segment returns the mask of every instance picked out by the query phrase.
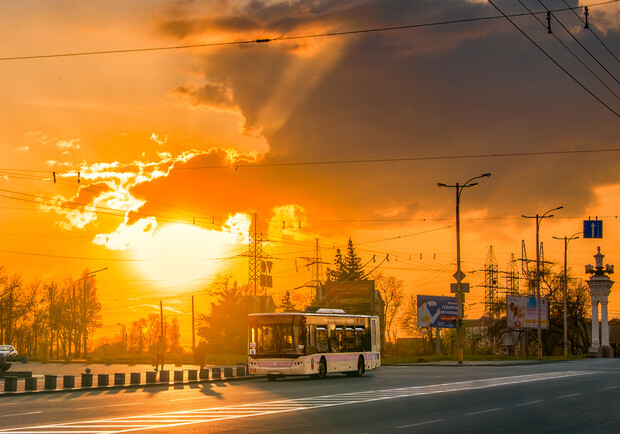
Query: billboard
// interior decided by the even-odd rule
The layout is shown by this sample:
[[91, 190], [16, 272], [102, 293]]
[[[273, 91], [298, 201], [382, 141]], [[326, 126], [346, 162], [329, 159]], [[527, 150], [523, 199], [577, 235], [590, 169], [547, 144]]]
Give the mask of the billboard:
[[344, 309], [346, 313], [355, 314], [373, 314], [376, 312], [374, 300], [375, 296], [375, 284], [374, 280], [365, 280], [363, 281], [348, 282], [334, 281], [327, 281], [325, 284], [325, 307]]
[[417, 295], [417, 304], [418, 326], [423, 327], [456, 328], [458, 321], [458, 305], [455, 297], [429, 296]]
[[[523, 296], [509, 296], [507, 298], [507, 326], [510, 328], [538, 328], [537, 297]], [[548, 302], [545, 297], [541, 297], [541, 328], [548, 328]]]

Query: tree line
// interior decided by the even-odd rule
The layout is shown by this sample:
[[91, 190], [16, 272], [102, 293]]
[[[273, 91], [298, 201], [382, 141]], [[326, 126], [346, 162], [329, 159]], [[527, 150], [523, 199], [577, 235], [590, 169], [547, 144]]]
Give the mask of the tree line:
[[25, 285], [20, 274], [10, 274], [4, 267], [0, 266], [0, 342], [10, 344], [19, 349], [20, 354], [46, 358], [85, 357], [87, 353], [89, 338], [97, 328], [101, 327], [101, 304], [98, 299], [95, 277], [90, 275], [87, 269], [83, 272], [81, 278], [74, 280], [70, 277], [61, 282], [35, 280]]

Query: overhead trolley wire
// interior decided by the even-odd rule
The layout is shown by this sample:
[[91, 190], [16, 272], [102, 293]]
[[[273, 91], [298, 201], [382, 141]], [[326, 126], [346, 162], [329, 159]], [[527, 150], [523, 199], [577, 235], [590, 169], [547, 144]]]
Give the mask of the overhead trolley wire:
[[583, 50], [596, 62], [604, 71], [608, 73], [610, 77], [616, 81], [616, 83], [620, 84], [620, 81], [594, 56], [588, 48], [584, 46], [564, 24], [543, 4], [541, 0], [537, 1], [547, 10], [548, 10], [560, 25]]
[[[592, 26], [587, 25], [586, 29], [588, 29], [599, 42], [616, 61], [620, 63], [620, 59], [615, 55], [605, 43], [604, 41], [600, 39], [596, 32], [593, 30]], [[566, 1], [567, 0], [563, 0], [564, 4], [569, 8], [582, 23], [585, 27], [586, 22], [578, 15], [575, 9], [577, 8], [570, 8], [570, 7]], [[591, 6], [589, 5], [585, 5], [585, 7]]]
[[616, 116], [620, 118], [620, 114], [607, 104], [600, 98], [596, 95], [582, 83], [572, 74], [559, 63], [537, 43], [511, 19], [511, 17], [506, 14], [491, 0], [488, 2], [496, 9], [524, 36], [540, 51], [559, 68], [583, 89]]
[[[347, 31], [331, 32], [304, 35], [282, 36], [275, 38], [263, 38], [233, 41], [179, 45], [159, 47], [149, 47], [122, 49], [74, 52], [0, 57], [0, 61], [12, 61], [72, 57], [116, 54], [149, 52], [179, 50], [198, 48], [204, 48], [254, 44], [260, 44], [280, 41], [342, 36], [392, 31], [396, 31], [419, 28], [500, 19], [508, 16], [502, 13], [500, 16], [489, 16], [466, 18], [433, 22], [393, 26], [351, 30]], [[608, 0], [608, 1], [591, 4], [590, 7], [603, 5], [620, 1], [620, 0]], [[580, 8], [568, 6], [564, 8], [553, 9], [553, 12], [557, 12]], [[530, 15], [526, 13], [509, 14], [508, 17], [518, 17]]]
[[[584, 61], [565, 43], [554, 33], [552, 33], [555, 39], [586, 69], [606, 88], [617, 98], [620, 99], [620, 96], [613, 91]], [[556, 20], [569, 35], [593, 58], [616, 82], [619, 82], [594, 56], [570, 31], [569, 29], [554, 16]], [[522, 0], [517, 0], [525, 9], [529, 11], [534, 18], [544, 27], [547, 28], [544, 23], [528, 6], [524, 4]], [[540, 0], [539, 3], [544, 7], [546, 7]]]

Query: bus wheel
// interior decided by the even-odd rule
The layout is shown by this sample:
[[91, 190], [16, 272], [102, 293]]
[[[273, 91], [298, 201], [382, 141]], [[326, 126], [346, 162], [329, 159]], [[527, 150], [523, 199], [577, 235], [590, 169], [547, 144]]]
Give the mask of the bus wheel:
[[272, 382], [277, 380], [277, 376], [273, 375], [269, 375], [268, 373], [267, 378], [267, 379]]
[[319, 363], [319, 372], [317, 376], [319, 379], [323, 379], [326, 377], [327, 371], [327, 364], [325, 358], [321, 358], [321, 359]]
[[363, 356], [360, 355], [358, 359], [358, 363], [357, 367], [356, 376], [362, 376], [365, 372], [365, 365]]

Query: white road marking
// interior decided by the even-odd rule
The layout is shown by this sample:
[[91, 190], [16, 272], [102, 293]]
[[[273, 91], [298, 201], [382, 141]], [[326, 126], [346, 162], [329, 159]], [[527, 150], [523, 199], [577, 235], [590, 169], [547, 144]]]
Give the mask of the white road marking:
[[476, 412], [468, 413], [464, 415], [466, 416], [471, 416], [483, 414], [503, 410], [503, 408], [493, 408], [489, 409]]
[[530, 405], [534, 405], [543, 402], [543, 400], [533, 400], [535, 401], [524, 402], [526, 403], [517, 404], [517, 407]]
[[412, 424], [395, 427], [398, 429], [408, 428], [413, 427], [425, 425], [434, 423], [439, 422], [445, 421], [445, 419], [435, 419], [437, 420], [428, 421]]
[[[122, 432], [177, 427], [186, 425], [268, 415], [376, 401], [440, 393], [448, 393], [465, 390], [474, 390], [570, 377], [585, 375], [596, 373], [589, 371], [566, 371], [505, 377], [421, 386], [404, 387], [394, 389], [374, 390], [273, 401], [209, 408], [113, 418], [88, 420], [58, 424], [52, 424], [0, 429], [1, 433], [28, 433], [35, 434], [53, 433], [57, 434], [82, 433], [118, 433]], [[497, 411], [501, 409], [490, 409], [482, 412]]]
[[571, 398], [573, 397], [583, 395], [580, 393], [575, 393], [573, 394], [563, 395], [558, 397], [557, 399], [562, 399]]
[[9, 417], [22, 416], [26, 415], [39, 414], [43, 412], [41, 411], [31, 411], [33, 412], [20, 413], [4, 415], [1, 415], [0, 417]]

